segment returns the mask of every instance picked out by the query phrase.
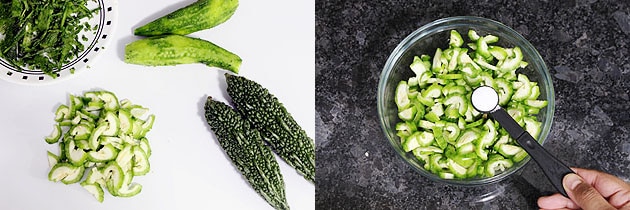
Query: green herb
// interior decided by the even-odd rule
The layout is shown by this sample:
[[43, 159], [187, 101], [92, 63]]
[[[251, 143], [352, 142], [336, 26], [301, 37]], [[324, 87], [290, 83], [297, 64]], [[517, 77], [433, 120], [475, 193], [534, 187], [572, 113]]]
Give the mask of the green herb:
[[0, 31], [4, 36], [0, 42], [0, 56], [18, 70], [31, 69], [37, 69], [54, 78], [56, 77], [55, 71], [60, 70], [64, 64], [69, 62], [76, 57], [84, 50], [84, 46], [80, 41], [79, 33], [93, 29], [88, 23], [83, 21], [92, 17], [98, 12], [98, 8], [94, 9], [87, 8], [87, 0], [11, 0], [2, 0], [0, 14]]

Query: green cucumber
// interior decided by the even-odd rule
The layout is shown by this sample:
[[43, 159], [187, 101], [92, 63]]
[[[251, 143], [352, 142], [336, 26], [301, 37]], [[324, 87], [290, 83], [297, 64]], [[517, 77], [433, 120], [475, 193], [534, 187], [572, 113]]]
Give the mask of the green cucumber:
[[239, 0], [199, 0], [195, 2], [170, 13], [134, 30], [134, 35], [145, 36], [152, 36], [170, 34], [185, 35], [202, 30], [208, 29], [216, 26], [228, 20], [235, 12], [239, 4]]
[[125, 46], [125, 55], [124, 60], [126, 63], [150, 66], [169, 66], [183, 64], [201, 63], [211, 67], [216, 67], [238, 73], [242, 60], [239, 56], [211, 42], [201, 39], [178, 35], [165, 35], [163, 36], [151, 37], [138, 40], [130, 43]]

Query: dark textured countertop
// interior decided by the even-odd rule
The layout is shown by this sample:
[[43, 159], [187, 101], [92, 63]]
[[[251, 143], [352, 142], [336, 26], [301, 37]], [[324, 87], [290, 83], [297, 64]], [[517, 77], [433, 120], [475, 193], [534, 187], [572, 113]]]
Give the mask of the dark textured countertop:
[[515, 29], [531, 42], [543, 57], [552, 74], [556, 97], [556, 108], [552, 130], [544, 147], [571, 166], [603, 170], [630, 182], [630, 0], [595, 0], [469, 1], [457, 0], [435, 1], [347, 1], [317, 0], [316, 5], [316, 154], [317, 161], [316, 204], [318, 209], [537, 209], [536, 201], [539, 196], [553, 194], [554, 190], [534, 161], [530, 161], [520, 173], [498, 183], [483, 187], [460, 187], [433, 182], [421, 176], [409, 166], [394, 152], [381, 129], [376, 106], [377, 83], [386, 59], [401, 40], [422, 25], [440, 18], [465, 15], [485, 17], [499, 21]]

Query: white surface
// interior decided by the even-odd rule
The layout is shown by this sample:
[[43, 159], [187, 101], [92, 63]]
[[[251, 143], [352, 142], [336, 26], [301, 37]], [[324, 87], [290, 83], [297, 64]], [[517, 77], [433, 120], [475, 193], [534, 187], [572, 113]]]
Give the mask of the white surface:
[[[227, 158], [202, 116], [206, 96], [212, 96], [223, 101], [228, 101], [223, 74], [227, 71], [207, 67], [199, 64], [170, 67], [148, 67], [126, 64], [122, 60], [124, 45], [136, 39], [132, 34], [133, 29], [155, 18], [194, 1], [160, 1], [136, 0], [118, 2], [118, 24], [111, 43], [87, 71], [70, 80], [46, 86], [26, 86], [0, 81], [0, 164], [0, 209], [7, 210], [72, 209], [272, 209], [269, 205], [251, 188]], [[133, 198], [117, 198], [105, 193], [105, 202], [99, 203], [85, 190], [77, 184], [67, 185], [47, 181], [49, 168], [46, 156], [47, 149], [57, 153], [56, 146], [46, 144], [43, 138], [52, 131], [54, 109], [62, 103], [67, 103], [67, 94], [81, 94], [86, 90], [102, 89], [114, 92], [121, 99], [127, 98], [133, 102], [150, 108], [156, 119], [153, 129], [147, 135], [152, 145], [151, 170], [147, 175], [133, 179], [143, 185], [143, 191]], [[300, 125], [314, 139], [314, 51], [314, 1], [259, 1], [247, 0], [240, 2], [239, 8], [231, 19], [215, 28], [190, 35], [211, 41], [241, 56], [243, 60], [240, 74], [258, 82], [269, 89], [286, 107]], [[285, 180], [287, 199], [292, 209], [314, 209], [315, 186], [304, 179], [277, 157]]]
[[492, 87], [486, 86], [482, 86], [477, 88], [473, 91], [471, 98], [472, 105], [478, 110], [482, 112], [488, 112], [492, 111], [497, 107], [499, 98], [497, 93], [496, 92]]

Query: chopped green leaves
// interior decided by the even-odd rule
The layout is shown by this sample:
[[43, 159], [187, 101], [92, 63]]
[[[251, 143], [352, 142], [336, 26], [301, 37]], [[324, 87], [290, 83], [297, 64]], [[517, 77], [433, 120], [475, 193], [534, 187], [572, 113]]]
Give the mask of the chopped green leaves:
[[96, 30], [83, 20], [92, 17], [98, 12], [98, 8], [94, 9], [87, 8], [87, 0], [72, 1], [68, 0], [14, 0], [0, 2], [0, 32], [5, 36], [0, 41], [0, 56], [18, 70], [29, 69], [39, 69], [51, 77], [56, 78], [55, 71], [59, 70], [64, 65], [79, 55], [85, 49], [82, 41], [87, 38], [78, 36], [82, 32]]

